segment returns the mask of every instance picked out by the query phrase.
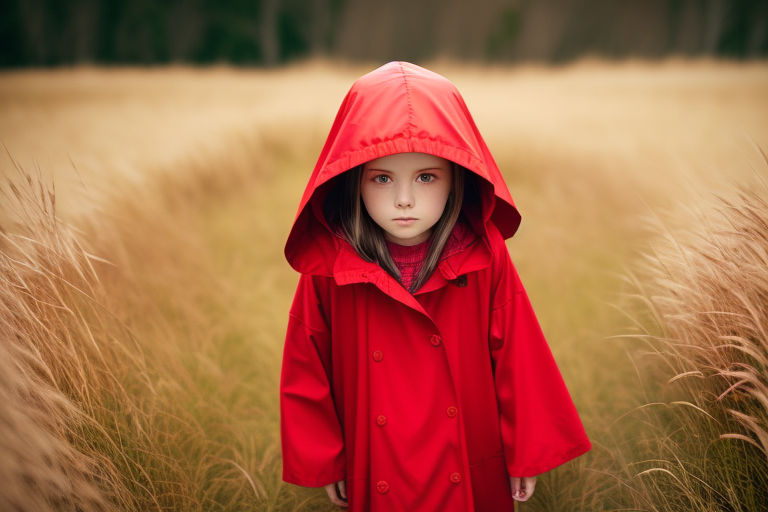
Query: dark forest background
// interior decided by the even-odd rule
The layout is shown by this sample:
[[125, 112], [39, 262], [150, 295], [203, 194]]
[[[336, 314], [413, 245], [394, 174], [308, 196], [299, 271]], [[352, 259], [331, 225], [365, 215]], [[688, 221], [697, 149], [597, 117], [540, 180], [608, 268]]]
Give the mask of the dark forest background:
[[224, 62], [240, 65], [277, 65], [300, 57], [325, 56], [350, 59], [415, 60], [444, 57], [481, 61], [530, 61], [563, 62], [588, 54], [612, 58], [635, 56], [646, 57], [712, 55], [746, 58], [768, 55], [768, 0], [490, 0], [475, 2], [464, 0], [243, 0], [225, 1], [203, 0], [0, 0], [0, 67], [67, 65], [81, 63], [104, 64], [204, 63]]

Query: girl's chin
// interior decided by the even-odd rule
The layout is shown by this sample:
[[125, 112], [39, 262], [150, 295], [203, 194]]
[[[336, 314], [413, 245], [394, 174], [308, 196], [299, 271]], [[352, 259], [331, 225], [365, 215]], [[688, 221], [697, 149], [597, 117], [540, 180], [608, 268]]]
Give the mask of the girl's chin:
[[407, 246], [416, 245], [425, 241], [429, 238], [429, 232], [424, 232], [416, 234], [412, 234], [396, 233], [386, 232], [385, 238], [391, 242], [395, 243], [399, 245]]

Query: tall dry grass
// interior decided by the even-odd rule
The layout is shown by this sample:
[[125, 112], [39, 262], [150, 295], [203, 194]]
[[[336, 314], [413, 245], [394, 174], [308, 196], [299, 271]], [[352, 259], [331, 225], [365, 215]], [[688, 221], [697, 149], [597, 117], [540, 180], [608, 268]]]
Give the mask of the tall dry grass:
[[[644, 404], [615, 420], [615, 455], [619, 470], [615, 476], [627, 502], [640, 511], [759, 511], [768, 509], [768, 180], [768, 157], [761, 151], [765, 165], [758, 171], [753, 184], [730, 187], [689, 206], [683, 219], [677, 209], [674, 220], [666, 214], [645, 217], [647, 229], [657, 234], [657, 239], [625, 276], [633, 292], [624, 297], [636, 306], [631, 313], [637, 332], [621, 336], [643, 343], [643, 351], [633, 350]], [[630, 438], [624, 437], [628, 422], [640, 422], [644, 427]]]
[[[3, 226], [0, 247], [0, 274], [2, 278], [0, 320], [3, 371], [0, 384], [5, 409], [0, 436], [3, 452], [0, 504], [4, 510], [110, 510], [115, 505], [128, 505], [134, 501], [117, 462], [123, 449], [107, 431], [106, 420], [119, 412], [104, 407], [104, 403], [130, 405], [130, 396], [115, 377], [110, 364], [123, 359], [130, 363], [140, 363], [131, 337], [122, 335], [123, 343], [110, 343], [104, 322], [111, 320], [99, 303], [98, 278], [92, 265], [98, 258], [86, 249], [73, 231], [60, 223], [55, 214], [55, 192], [31, 174], [20, 172], [21, 182], [4, 182], [2, 204], [15, 219], [17, 224]], [[108, 498], [102, 495], [101, 489], [113, 489], [113, 495]]]
[[19, 166], [0, 183], [0, 270], [1, 394], [4, 410], [0, 424], [0, 510], [44, 511], [49, 510], [291, 510], [303, 498], [287, 491], [280, 478], [276, 420], [270, 412], [273, 389], [242, 382], [243, 368], [229, 368], [236, 363], [257, 372], [265, 365], [275, 366], [275, 357], [259, 358], [262, 341], [234, 339], [225, 324], [228, 294], [216, 293], [231, 286], [216, 275], [209, 254], [201, 244], [211, 208], [267, 182], [286, 146], [256, 132], [233, 138], [226, 154], [215, 153], [187, 162], [185, 175], [170, 168], [158, 170], [142, 181], [117, 183], [78, 225], [65, 222], [56, 213], [55, 183]]

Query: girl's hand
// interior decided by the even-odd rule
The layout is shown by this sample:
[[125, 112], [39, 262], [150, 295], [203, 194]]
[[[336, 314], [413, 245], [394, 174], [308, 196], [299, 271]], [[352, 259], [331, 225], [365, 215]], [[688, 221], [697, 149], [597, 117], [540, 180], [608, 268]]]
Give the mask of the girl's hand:
[[342, 480], [335, 483], [324, 486], [325, 489], [331, 501], [335, 504], [342, 507], [347, 507], [348, 505], [345, 481]]
[[532, 495], [534, 491], [536, 482], [536, 476], [531, 477], [510, 477], [510, 483], [513, 498], [518, 501], [527, 501]]

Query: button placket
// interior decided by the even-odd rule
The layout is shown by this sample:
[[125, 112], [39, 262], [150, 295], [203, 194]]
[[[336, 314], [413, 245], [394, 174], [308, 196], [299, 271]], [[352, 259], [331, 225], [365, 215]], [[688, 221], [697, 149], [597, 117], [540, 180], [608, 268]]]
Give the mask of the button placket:
[[[388, 492], [390, 487], [388, 482], [385, 480], [379, 480], [376, 485], [376, 489], [379, 494], [384, 494]], [[383, 351], [377, 349], [372, 352], [372, 359], [376, 362], [381, 362], [383, 359]], [[376, 418], [376, 423], [379, 427], [383, 427], [387, 422], [387, 417], [383, 414], [379, 414]]]

